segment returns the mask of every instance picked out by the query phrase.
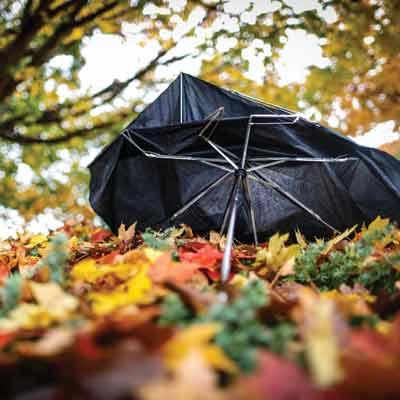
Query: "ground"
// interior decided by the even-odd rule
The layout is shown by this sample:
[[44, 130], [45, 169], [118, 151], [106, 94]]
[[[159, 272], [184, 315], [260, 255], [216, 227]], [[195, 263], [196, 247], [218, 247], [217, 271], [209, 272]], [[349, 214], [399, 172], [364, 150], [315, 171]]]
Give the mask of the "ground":
[[121, 226], [117, 235], [86, 222], [68, 221], [63, 228], [47, 236], [26, 234], [0, 243], [0, 366], [2, 399], [165, 399], [299, 399], [398, 398], [400, 391], [400, 312], [400, 231], [387, 220], [378, 218], [367, 227], [355, 227], [334, 238], [307, 242], [300, 232], [284, 235], [276, 234], [258, 247], [237, 243], [232, 254], [232, 271], [228, 284], [221, 284], [219, 270], [226, 239], [213, 231], [205, 237], [196, 236], [189, 227], [183, 226], [160, 232]]

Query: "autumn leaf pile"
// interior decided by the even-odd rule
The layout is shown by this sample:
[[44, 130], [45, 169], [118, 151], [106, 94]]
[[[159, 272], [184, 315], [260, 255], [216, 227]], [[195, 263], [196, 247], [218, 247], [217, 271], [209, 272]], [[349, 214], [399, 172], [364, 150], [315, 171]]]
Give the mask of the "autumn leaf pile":
[[186, 225], [158, 232], [149, 229], [141, 233], [134, 227], [121, 226], [116, 237], [106, 229], [93, 227], [90, 223], [69, 221], [63, 228], [48, 235], [23, 235], [0, 243], [0, 390], [2, 399], [176, 399], [181, 400], [212, 399], [365, 399], [400, 398], [400, 231], [387, 220], [378, 218], [368, 226], [352, 228], [329, 240], [308, 241], [299, 233], [274, 235], [257, 247], [238, 243], [232, 253], [232, 272], [226, 285], [221, 284], [219, 271], [226, 239], [213, 231], [206, 237], [196, 236]]

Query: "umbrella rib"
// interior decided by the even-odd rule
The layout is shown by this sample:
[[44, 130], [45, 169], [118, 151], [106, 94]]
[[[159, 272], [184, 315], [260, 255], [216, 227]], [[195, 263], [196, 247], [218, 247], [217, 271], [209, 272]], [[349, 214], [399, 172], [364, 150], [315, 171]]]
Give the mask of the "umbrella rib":
[[238, 165], [221, 150], [218, 145], [217, 146], [214, 142], [207, 138], [203, 136], [202, 137], [203, 139], [220, 154], [228, 163], [232, 165], [232, 166], [235, 170], [239, 169]]
[[242, 183], [244, 190], [244, 197], [245, 197], [248, 209], [250, 222], [252, 229], [253, 234], [254, 242], [257, 247], [258, 243], [258, 239], [256, 226], [255, 217], [255, 213], [251, 197], [251, 194], [249, 188], [249, 184], [247, 175], [243, 177], [242, 178]]
[[216, 168], [227, 172], [233, 173], [234, 171], [234, 170], [227, 167], [221, 165], [215, 164], [212, 162], [206, 161], [202, 160], [204, 161], [199, 161], [202, 163]]
[[214, 126], [212, 127], [211, 131], [212, 132], [208, 135], [211, 136], [218, 124], [220, 120], [219, 118], [220, 116], [224, 111], [224, 106], [220, 107], [213, 112], [207, 117], [208, 121], [205, 126], [201, 129], [198, 135], [198, 136], [203, 137], [203, 135], [208, 128], [214, 122], [216, 122]]
[[[359, 160], [355, 157], [339, 158], [315, 158], [297, 157], [293, 158], [287, 157], [267, 157], [265, 158], [254, 158], [247, 160], [250, 162], [260, 162], [267, 161], [279, 163], [288, 162], [305, 162], [324, 163], [345, 162]], [[268, 163], [261, 165], [255, 166], [248, 169], [248, 172], [253, 172], [276, 164]]]
[[268, 178], [263, 176], [256, 172], [256, 176], [252, 174], [248, 174], [250, 178], [266, 186], [274, 189], [282, 195], [307, 212], [324, 225], [334, 232], [338, 234], [338, 230], [332, 226], [327, 222], [317, 213], [311, 209], [280, 186], [280, 185]]
[[122, 132], [122, 136], [126, 139], [146, 157], [151, 158], [167, 159], [171, 160], [186, 161], [197, 161], [214, 167], [226, 171], [233, 172], [233, 170], [227, 168], [213, 163], [215, 162], [222, 162], [226, 163], [227, 161], [223, 159], [215, 158], [206, 158], [189, 156], [171, 155], [167, 155], [153, 152], [149, 152], [145, 150], [140, 146], [129, 136], [124, 132]]
[[227, 149], [222, 147], [222, 146], [219, 145], [214, 142], [213, 142], [215, 146], [217, 146], [220, 150], [224, 152], [228, 155], [232, 157], [232, 159], [237, 160], [235, 161], [239, 161], [240, 160], [238, 156], [232, 152]]
[[214, 181], [201, 191], [197, 193], [194, 197], [185, 204], [178, 210], [174, 213], [170, 219], [173, 220], [175, 219], [193, 205], [197, 202], [207, 194], [231, 175], [232, 175], [232, 172], [228, 172], [222, 176]]

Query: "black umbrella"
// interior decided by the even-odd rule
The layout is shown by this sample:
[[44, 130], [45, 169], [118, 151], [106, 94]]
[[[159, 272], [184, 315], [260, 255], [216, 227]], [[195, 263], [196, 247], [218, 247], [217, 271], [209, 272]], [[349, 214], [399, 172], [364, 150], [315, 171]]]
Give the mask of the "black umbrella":
[[129, 224], [139, 220], [139, 227], [164, 227], [184, 222], [200, 233], [217, 228], [223, 234], [227, 228], [227, 241], [221, 276], [226, 281], [230, 266], [230, 256], [234, 235], [242, 240], [251, 240], [257, 243], [259, 238], [278, 230], [287, 231], [299, 227], [306, 235], [325, 235], [358, 223], [367, 222], [379, 215], [398, 220], [400, 216], [400, 162], [383, 152], [364, 147], [298, 115], [282, 108], [265, 104], [237, 93], [222, 89], [186, 74], [182, 74], [126, 128], [119, 137], [98, 156], [90, 166], [92, 179], [90, 201], [95, 211], [116, 231], [121, 223]]

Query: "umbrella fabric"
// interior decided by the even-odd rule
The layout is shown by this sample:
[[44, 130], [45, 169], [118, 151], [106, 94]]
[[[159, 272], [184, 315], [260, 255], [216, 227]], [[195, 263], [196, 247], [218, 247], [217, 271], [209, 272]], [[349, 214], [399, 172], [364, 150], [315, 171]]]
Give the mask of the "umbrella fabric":
[[[266, 105], [236, 93], [220, 88], [183, 73], [126, 128], [125, 134], [121, 135], [98, 156], [89, 167], [91, 172], [90, 201], [93, 208], [115, 232], [121, 223], [129, 224], [138, 221], [140, 227], [164, 227], [185, 222], [198, 232], [220, 229], [237, 174], [229, 172], [231, 166], [225, 162], [226, 170], [207, 164], [198, 161], [163, 159], [145, 156], [141, 150], [154, 154], [201, 158], [211, 160], [222, 157], [199, 133], [209, 121], [207, 117], [219, 107], [224, 107], [223, 118], [210, 124], [211, 141], [239, 164], [250, 115], [276, 115], [273, 125], [254, 124], [251, 128], [246, 168], [253, 168], [284, 157], [287, 161], [249, 173], [247, 179], [255, 216], [257, 233], [262, 237], [276, 231], [288, 231], [298, 228], [308, 235], [324, 235], [330, 233], [329, 229], [299, 204], [314, 212], [330, 225], [339, 230], [374, 219], [378, 215], [396, 220], [400, 220], [400, 162], [384, 152], [362, 146], [320, 125], [301, 118], [294, 123], [284, 124], [284, 116], [292, 115], [288, 110]], [[236, 230], [238, 239], [248, 240], [252, 237], [244, 190], [240, 190]], [[174, 219], [173, 215], [210, 185], [215, 185], [204, 196]], [[313, 162], [312, 159], [342, 157], [348, 158], [346, 162]], [[132, 138], [137, 147], [127, 140], [127, 136]]]

